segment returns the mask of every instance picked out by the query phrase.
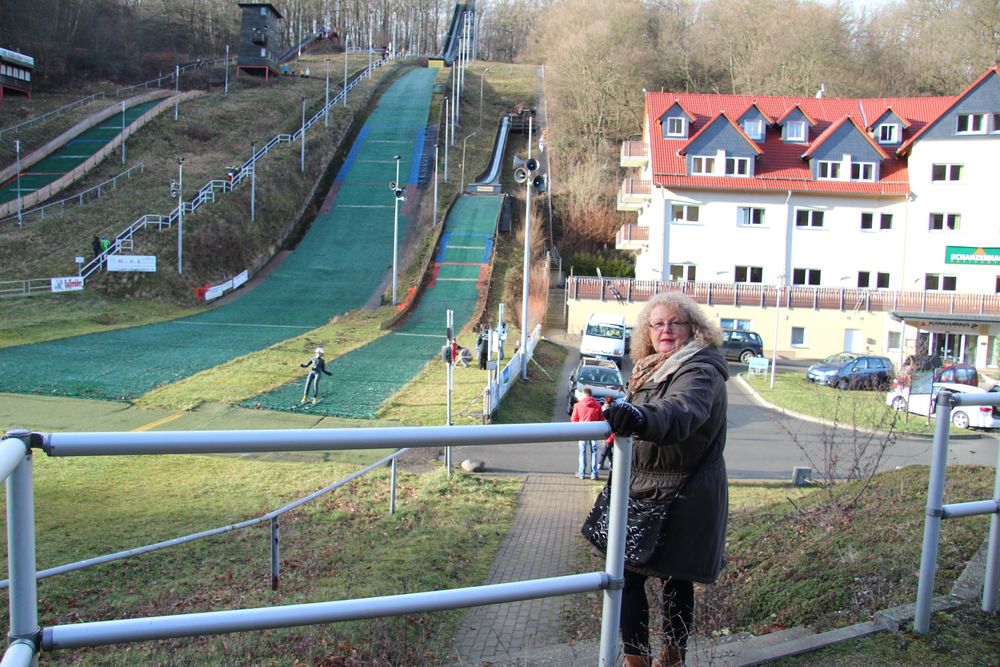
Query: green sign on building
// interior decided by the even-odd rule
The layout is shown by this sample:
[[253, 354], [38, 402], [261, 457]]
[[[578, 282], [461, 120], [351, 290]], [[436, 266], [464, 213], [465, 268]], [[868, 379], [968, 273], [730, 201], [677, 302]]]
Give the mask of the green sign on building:
[[946, 246], [946, 263], [951, 264], [972, 264], [977, 265], [1000, 266], [1000, 248], [957, 246]]

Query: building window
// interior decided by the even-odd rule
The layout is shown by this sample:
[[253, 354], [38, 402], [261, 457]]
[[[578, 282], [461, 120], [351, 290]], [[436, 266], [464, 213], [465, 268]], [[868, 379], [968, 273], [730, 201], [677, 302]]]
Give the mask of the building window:
[[817, 178], [822, 179], [840, 179], [840, 163], [832, 161], [819, 161], [817, 167]]
[[824, 211], [809, 209], [796, 209], [796, 227], [811, 227], [818, 228], [823, 227]]
[[714, 174], [715, 157], [699, 156], [694, 156], [692, 159], [692, 174]]
[[699, 218], [699, 206], [675, 204], [671, 208], [671, 220], [677, 222], [698, 222]]
[[893, 215], [888, 213], [884, 213], [880, 215], [880, 230], [888, 230], [892, 229]]
[[861, 289], [865, 289], [869, 288], [870, 278], [870, 272], [866, 271], [859, 271], [858, 274], [857, 287]]
[[741, 157], [727, 157], [725, 164], [725, 174], [729, 176], [749, 176], [749, 171], [750, 162], [749, 158]]
[[671, 280], [684, 281], [684, 280], [692, 282], [696, 281], [696, 269], [695, 265], [685, 264], [672, 265], [670, 267], [670, 272]]
[[267, 53], [266, 52], [266, 48], [261, 48], [260, 51], [260, 57], [262, 58], [266, 58]]
[[929, 216], [929, 230], [947, 230], [954, 231], [960, 228], [960, 214], [931, 213]]
[[930, 291], [956, 291], [957, 285], [957, 277], [953, 276], [927, 273], [925, 276], [925, 284], [924, 289]]
[[762, 283], [762, 267], [744, 266], [735, 266], [734, 281], [738, 283]]
[[821, 271], [817, 269], [803, 269], [797, 268], [793, 270], [793, 277], [792, 284], [801, 286], [805, 285], [814, 286], [820, 285]]
[[804, 121], [789, 121], [785, 126], [785, 141], [790, 142], [806, 142], [806, 125]]
[[751, 320], [746, 320], [731, 318], [720, 318], [720, 328], [725, 329], [729, 329], [743, 331], [751, 331]]
[[892, 350], [896, 350], [900, 348], [901, 338], [901, 332], [895, 331], [889, 331], [887, 338], [887, 349]]
[[958, 114], [957, 119], [957, 125], [956, 132], [960, 134], [978, 134], [985, 133], [986, 129], [986, 115], [981, 112], [976, 114]]
[[[874, 230], [874, 225], [875, 217], [874, 213], [868, 212], [861, 212], [861, 230]], [[892, 214], [882, 213], [879, 217], [879, 230], [892, 230]]]
[[762, 225], [764, 218], [764, 209], [760, 208], [746, 207], [738, 207], [738, 225], [743, 226], [758, 225]]
[[889, 273], [885, 272], [877, 272], [877, 280], [876, 287], [879, 289], [889, 289], [889, 279], [890, 281]]
[[874, 214], [870, 212], [861, 212], [861, 230], [873, 230], [873, 224]]
[[878, 143], [883, 144], [893, 144], [898, 143], [899, 129], [899, 125], [888, 123], [887, 124], [883, 124], [878, 127]]
[[666, 123], [667, 132], [666, 133], [668, 137], [686, 137], [686, 123], [684, 117], [668, 117]]
[[1000, 112], [994, 112], [992, 115], [992, 129], [993, 133], [1000, 133]]
[[1000, 294], [1000, 276], [999, 274], [996, 278], [995, 287], [995, 293], [996, 293]]
[[[889, 285], [889, 274], [885, 272], [878, 272], [873, 275], [870, 271], [859, 271], [857, 285], [859, 289], [869, 289], [871, 288], [888, 289]], [[876, 281], [872, 284], [872, 277]]]
[[791, 329], [791, 334], [790, 341], [792, 346], [805, 346], [805, 327], [793, 326]]
[[875, 181], [875, 163], [851, 163], [851, 175], [850, 179], [854, 181]]
[[747, 136], [756, 141], [764, 138], [764, 125], [762, 119], [745, 119], [742, 123], [742, 127]]
[[961, 176], [962, 165], [958, 164], [932, 164], [932, 181], [959, 181]]

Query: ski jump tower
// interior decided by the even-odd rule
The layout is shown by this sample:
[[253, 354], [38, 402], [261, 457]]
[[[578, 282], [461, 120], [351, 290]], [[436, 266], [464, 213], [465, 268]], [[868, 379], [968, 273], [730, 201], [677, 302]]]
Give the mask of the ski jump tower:
[[280, 58], [281, 54], [279, 24], [282, 16], [270, 2], [241, 2], [237, 5], [242, 9], [242, 16], [237, 65], [237, 76], [242, 72], [268, 78], [272, 75], [279, 76]]

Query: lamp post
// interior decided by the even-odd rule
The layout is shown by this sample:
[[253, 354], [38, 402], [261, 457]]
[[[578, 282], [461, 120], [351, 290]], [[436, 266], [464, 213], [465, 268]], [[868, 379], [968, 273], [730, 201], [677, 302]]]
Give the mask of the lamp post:
[[122, 165], [126, 164], [126, 149], [125, 140], [126, 118], [125, 119], [126, 106], [125, 101], [122, 101], [122, 112], [121, 127], [122, 139], [121, 143]]
[[225, 82], [224, 93], [228, 96], [228, 81], [229, 59], [229, 46], [227, 43], [225, 46]]
[[483, 115], [483, 86], [486, 72], [490, 71], [488, 67], [483, 69], [483, 70], [480, 76], [480, 89], [479, 110], [480, 114], [479, 123], [480, 128], [482, 127]]
[[396, 167], [396, 179], [389, 184], [391, 190], [393, 190], [394, 200], [393, 250], [392, 261], [392, 305], [395, 306], [397, 302], [397, 267], [398, 245], [398, 225], [399, 203], [404, 199], [402, 190], [399, 181], [400, 155], [394, 156]]
[[344, 44], [344, 73], [343, 96], [343, 106], [347, 107], [347, 95], [348, 73], [348, 37], [345, 33]]
[[328, 128], [329, 97], [330, 66], [330, 59], [325, 59], [326, 67], [325, 99], [324, 110], [324, 127]]
[[[527, 362], [528, 358], [527, 343], [529, 294], [531, 210], [531, 196], [532, 178], [529, 169], [529, 174], [525, 181], [526, 193], [526, 201], [524, 227], [523, 290], [522, 298], [521, 335], [520, 349], [521, 357], [521, 381], [527, 381]], [[532, 125], [533, 117], [529, 116], [527, 161], [531, 161]]]
[[439, 144], [435, 144], [434, 180], [433, 199], [433, 217], [432, 226], [436, 226], [437, 218], [436, 218], [438, 210], [438, 189], [439, 167]]
[[16, 160], [16, 188], [17, 206], [18, 228], [22, 227], [23, 223], [22, 211], [21, 190], [20, 163], [20, 146], [21, 142], [19, 140], [15, 140]]
[[448, 150], [449, 142], [448, 138], [449, 128], [449, 122], [450, 118], [449, 113], [449, 98], [445, 97], [444, 101], [445, 107], [445, 140], [444, 144], [445, 148], [444, 159], [444, 175], [443, 180], [446, 184], [448, 181], [448, 168], [449, 148]]
[[781, 294], [784, 285], [784, 281], [786, 276], [783, 274], [778, 276], [779, 285], [776, 294], [776, 313], [774, 335], [772, 354], [770, 380], [770, 388], [774, 389], [776, 366], [776, 359], [780, 319], [780, 310]]
[[463, 147], [461, 167], [461, 172], [460, 185], [459, 194], [464, 190], [464, 176], [466, 153], [466, 143], [468, 139], [476, 135], [478, 132], [473, 132], [465, 137], [463, 140]]
[[178, 120], [179, 114], [179, 75], [180, 71], [179, 64], [175, 64], [175, 108], [174, 121]]
[[178, 257], [178, 275], [182, 274], [182, 248], [183, 226], [183, 215], [184, 211], [183, 200], [183, 169], [184, 157], [179, 155], [176, 159], [178, 164], [179, 171], [178, 182], [178, 247], [177, 251]]
[[300, 139], [300, 171], [304, 173], [305, 169], [305, 146], [306, 136], [305, 117], [306, 99], [304, 96], [302, 99], [301, 129], [300, 130], [301, 134]]
[[251, 141], [252, 154], [251, 157], [251, 198], [250, 207], [251, 223], [255, 222], [255, 175], [256, 153], [255, 149], [256, 141]]

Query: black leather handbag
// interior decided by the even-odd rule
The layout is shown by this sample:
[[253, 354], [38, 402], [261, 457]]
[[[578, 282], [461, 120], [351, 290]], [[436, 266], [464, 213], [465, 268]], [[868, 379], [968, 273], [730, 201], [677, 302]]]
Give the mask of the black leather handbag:
[[[667, 520], [672, 500], [659, 502], [628, 497], [628, 512], [625, 542], [625, 562], [635, 565], [644, 565], [650, 561], [662, 545], [664, 534], [663, 529]], [[597, 498], [581, 529], [583, 536], [601, 551], [607, 552], [610, 493], [610, 478]]]

